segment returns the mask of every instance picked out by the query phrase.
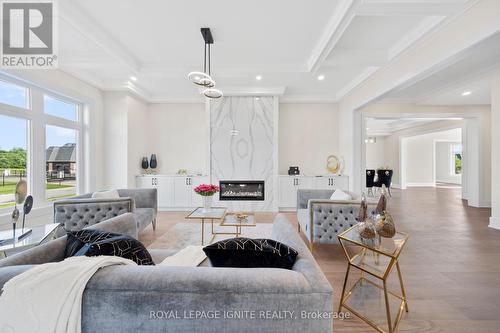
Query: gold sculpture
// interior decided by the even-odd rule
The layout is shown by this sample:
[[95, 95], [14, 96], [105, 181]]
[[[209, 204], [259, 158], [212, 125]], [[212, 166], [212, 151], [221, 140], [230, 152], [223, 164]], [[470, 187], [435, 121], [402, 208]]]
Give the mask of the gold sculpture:
[[338, 157], [334, 155], [331, 155], [327, 157], [327, 161], [326, 168], [329, 172], [335, 174], [339, 172], [341, 165], [340, 161]]
[[390, 215], [386, 210], [382, 213], [384, 214], [382, 218], [377, 221], [375, 225], [376, 230], [379, 236], [387, 238], [393, 238], [396, 232], [394, 221], [392, 215]]

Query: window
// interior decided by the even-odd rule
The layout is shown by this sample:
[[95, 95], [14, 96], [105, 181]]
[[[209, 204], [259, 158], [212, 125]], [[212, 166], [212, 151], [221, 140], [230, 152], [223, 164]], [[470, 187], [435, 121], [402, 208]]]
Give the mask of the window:
[[29, 194], [33, 196], [35, 207], [47, 206], [48, 202], [62, 198], [74, 196], [78, 193], [84, 180], [79, 173], [82, 168], [78, 164], [84, 147], [80, 147], [85, 129], [82, 123], [81, 104], [68, 97], [26, 84], [0, 72], [0, 215], [9, 214], [14, 204], [14, 194], [16, 183], [22, 179], [27, 181]]
[[451, 159], [452, 163], [451, 170], [452, 175], [460, 175], [462, 172], [462, 145], [460, 144], [455, 144], [451, 145]]
[[26, 109], [28, 106], [28, 89], [23, 87], [6, 82], [0, 80], [0, 103], [2, 103]]
[[44, 111], [45, 113], [53, 116], [62, 118], [73, 121], [77, 121], [78, 117], [77, 116], [78, 105], [60, 100], [44, 94]]
[[76, 195], [77, 167], [77, 144], [76, 146], [77, 130], [54, 126], [46, 126], [46, 196], [47, 200], [52, 201], [60, 198], [69, 197]]
[[0, 115], [0, 204], [0, 209], [14, 205], [14, 195], [16, 183], [20, 180], [27, 180], [27, 120]]

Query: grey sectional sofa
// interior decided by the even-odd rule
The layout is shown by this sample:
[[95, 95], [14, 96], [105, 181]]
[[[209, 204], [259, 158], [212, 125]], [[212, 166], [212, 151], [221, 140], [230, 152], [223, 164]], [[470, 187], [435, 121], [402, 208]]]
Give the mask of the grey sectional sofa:
[[156, 230], [157, 204], [157, 189], [119, 189], [118, 191], [120, 198], [112, 199], [102, 199], [92, 198], [92, 193], [89, 193], [67, 199], [56, 201], [54, 204], [54, 223], [58, 223], [63, 227], [62, 234], [66, 231], [82, 230], [81, 229], [109, 219], [128, 212], [133, 213], [136, 221], [138, 230], [141, 231], [151, 224]]
[[[358, 222], [356, 219], [358, 215], [361, 201], [360, 196], [348, 191], [353, 200], [343, 201], [335, 201], [329, 199], [334, 191], [332, 190], [315, 190], [299, 189], [297, 192], [297, 215], [299, 232], [302, 231], [309, 242], [309, 247], [312, 249], [314, 243], [333, 244], [338, 243], [337, 235], [351, 227]], [[375, 209], [378, 201], [368, 200], [368, 215], [375, 215]]]
[[[84, 292], [82, 314], [82, 332], [89, 332], [249, 332], [331, 332], [333, 328], [333, 293], [332, 288], [305, 244], [284, 216], [280, 214], [275, 219], [271, 237], [293, 247], [300, 253], [292, 270], [264, 268], [165, 267], [159, 266], [114, 266], [101, 269], [90, 280]], [[58, 239], [0, 261], [0, 287], [9, 279], [38, 263], [62, 261], [66, 237]], [[137, 230], [132, 214], [126, 213], [90, 227], [125, 233], [137, 237]], [[171, 253], [162, 250], [151, 250], [152, 258], [158, 263]], [[216, 318], [198, 318], [201, 316], [211, 316]]]

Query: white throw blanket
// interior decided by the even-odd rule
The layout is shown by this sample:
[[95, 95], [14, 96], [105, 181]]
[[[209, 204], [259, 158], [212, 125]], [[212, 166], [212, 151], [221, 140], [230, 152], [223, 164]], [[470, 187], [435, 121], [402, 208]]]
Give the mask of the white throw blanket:
[[91, 257], [79, 256], [68, 258], [62, 262], [42, 264], [30, 269], [8, 281], [3, 288], [3, 292], [0, 296], [0, 332], [18, 333], [33, 332], [43, 332], [58, 333], [73, 332], [77, 333], [81, 332], [81, 309], [83, 292], [88, 281], [98, 269], [107, 266], [120, 264], [137, 265], [133, 261], [119, 257], [105, 256]]
[[203, 246], [188, 246], [175, 254], [164, 259], [159, 265], [164, 266], [198, 266], [207, 257], [203, 250]]

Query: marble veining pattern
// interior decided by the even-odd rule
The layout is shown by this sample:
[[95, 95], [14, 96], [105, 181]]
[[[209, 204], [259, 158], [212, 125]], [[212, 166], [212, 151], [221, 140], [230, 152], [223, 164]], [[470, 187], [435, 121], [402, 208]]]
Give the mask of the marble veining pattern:
[[274, 121], [274, 97], [261, 97], [257, 99], [253, 97], [225, 97], [211, 102], [210, 124], [211, 128], [210, 139], [210, 157], [212, 182], [217, 183], [221, 180], [265, 180], [265, 201], [218, 201], [218, 195], [214, 199], [214, 204], [227, 207], [232, 210], [269, 211], [273, 210], [273, 204], [276, 199], [276, 190], [274, 186], [274, 163], [277, 143], [274, 139], [275, 126]]

